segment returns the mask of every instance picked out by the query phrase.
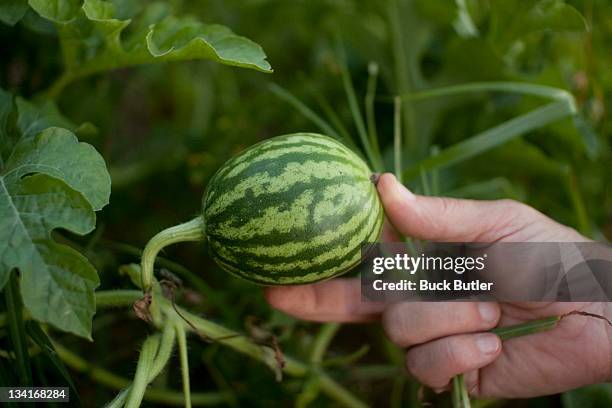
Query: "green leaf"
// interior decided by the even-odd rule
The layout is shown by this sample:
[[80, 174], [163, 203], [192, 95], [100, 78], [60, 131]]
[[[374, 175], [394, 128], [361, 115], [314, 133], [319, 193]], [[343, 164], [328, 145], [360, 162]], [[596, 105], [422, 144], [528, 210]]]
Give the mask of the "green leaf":
[[53, 241], [51, 235], [52, 229], [61, 228], [82, 235], [92, 231], [95, 226], [95, 214], [85, 198], [62, 181], [44, 174], [36, 174], [19, 179], [0, 177], [0, 287], [5, 284], [11, 270], [17, 268], [21, 274], [21, 289], [24, 305], [34, 319], [52, 324], [58, 328], [90, 339], [92, 317], [95, 311], [94, 289], [100, 284], [95, 270], [84, 256], [71, 248]]
[[102, 158], [91, 145], [79, 143], [73, 132], [59, 128], [48, 128], [34, 137], [23, 137], [15, 147], [0, 178], [0, 288], [5, 283], [10, 271], [16, 268], [21, 272], [21, 289], [24, 303], [33, 318], [50, 323], [61, 329], [86, 337], [90, 336], [92, 317], [95, 311], [93, 291], [99, 282], [96, 272], [86, 258], [68, 246], [58, 244], [51, 239], [51, 230], [61, 228], [81, 235], [91, 232], [95, 226], [95, 211], [108, 203], [110, 192], [110, 178]]
[[7, 162], [4, 177], [9, 183], [13, 183], [25, 175], [35, 173], [43, 173], [62, 180], [71, 188], [81, 193], [94, 210], [99, 210], [108, 204], [110, 195], [110, 177], [106, 169], [104, 160], [92, 146], [86, 143], [79, 143], [75, 135], [66, 129], [58, 128], [50, 128], [43, 131], [36, 137], [22, 139], [15, 148]]
[[116, 52], [122, 52], [121, 40], [120, 36], [123, 29], [129, 25], [131, 20], [122, 20], [114, 17], [117, 13], [115, 5], [109, 2], [98, 0], [86, 0], [83, 5], [83, 10], [87, 18], [92, 21], [104, 36], [108, 47]]
[[57, 23], [66, 23], [75, 19], [80, 7], [80, 0], [28, 0], [29, 5], [41, 16]]
[[136, 11], [128, 8], [123, 10], [120, 3], [100, 0], [85, 0], [82, 8], [75, 19], [61, 20], [64, 24], [58, 26], [66, 71], [48, 91], [48, 96], [52, 98], [58, 95], [67, 84], [81, 77], [125, 67], [151, 63], [200, 59], [209, 59], [223, 64], [253, 69], [268, 73], [273, 72], [261, 47], [253, 41], [235, 34], [225, 26], [213, 24], [204, 24], [192, 17], [177, 17], [169, 15], [168, 7], [159, 3], [145, 3], [142, 9]]
[[147, 36], [147, 47], [152, 56], [162, 58], [166, 60], [209, 59], [229, 65], [255, 69], [265, 72], [271, 72], [271, 68], [261, 47], [247, 38], [235, 35], [229, 28], [217, 24], [205, 25], [190, 17], [180, 19], [171, 16], [153, 26]]
[[596, 159], [600, 153], [601, 148], [601, 144], [595, 131], [590, 123], [580, 114], [577, 114], [572, 117], [574, 126], [579, 133], [582, 137], [581, 139], [584, 145], [587, 154], [590, 159]]
[[0, 21], [8, 25], [13, 26], [23, 18], [28, 9], [28, 5], [27, 0], [4, 0], [0, 5]]

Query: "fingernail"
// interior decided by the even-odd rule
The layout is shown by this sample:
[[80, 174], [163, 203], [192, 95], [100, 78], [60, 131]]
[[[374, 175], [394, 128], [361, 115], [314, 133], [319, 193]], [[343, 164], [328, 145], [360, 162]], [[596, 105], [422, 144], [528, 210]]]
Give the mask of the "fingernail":
[[498, 313], [497, 306], [493, 303], [487, 302], [483, 302], [478, 304], [478, 310], [481, 318], [484, 322], [491, 323], [497, 320]]
[[497, 336], [493, 334], [482, 334], [477, 337], [476, 341], [476, 345], [480, 352], [484, 354], [492, 354], [496, 353], [499, 347], [500, 342]]

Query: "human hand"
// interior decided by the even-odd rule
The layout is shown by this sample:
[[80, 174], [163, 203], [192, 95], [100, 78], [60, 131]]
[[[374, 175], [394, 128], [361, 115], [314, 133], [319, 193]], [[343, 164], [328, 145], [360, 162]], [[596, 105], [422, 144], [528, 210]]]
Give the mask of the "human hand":
[[[447, 389], [452, 377], [463, 372], [471, 395], [491, 397], [529, 397], [557, 393], [588, 384], [612, 380], [612, 330], [601, 320], [571, 315], [561, 320], [555, 329], [502, 342], [497, 336], [487, 331], [497, 326], [513, 325], [555, 315], [560, 316], [576, 309], [612, 318], [612, 305], [608, 303], [560, 303], [426, 302], [400, 302], [389, 305], [361, 301], [360, 282], [356, 279], [336, 279], [311, 285], [267, 288], [266, 297], [271, 305], [287, 313], [305, 320], [343, 322], [363, 322], [381, 320], [387, 336], [394, 344], [406, 349], [406, 367], [419, 381], [437, 390]], [[407, 236], [430, 241], [453, 242], [576, 242], [587, 240], [574, 230], [559, 224], [530, 207], [512, 200], [480, 201], [418, 196], [411, 193], [390, 174], [384, 174], [379, 179], [378, 190], [388, 218], [397, 231]], [[387, 238], [393, 233], [388, 228], [385, 233]]]

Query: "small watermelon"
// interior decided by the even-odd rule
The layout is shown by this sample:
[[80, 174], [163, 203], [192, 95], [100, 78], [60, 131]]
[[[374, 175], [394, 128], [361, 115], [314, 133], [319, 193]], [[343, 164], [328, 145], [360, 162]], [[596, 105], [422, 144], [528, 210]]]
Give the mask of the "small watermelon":
[[206, 240], [215, 261], [225, 270], [252, 282], [270, 285], [284, 285], [309, 283], [333, 277], [350, 270], [360, 262], [361, 243], [378, 241], [383, 223], [383, 209], [374, 184], [372, 171], [359, 156], [336, 140], [319, 134], [297, 133], [268, 139], [245, 150], [225, 163], [214, 175], [207, 186], [202, 203], [202, 215], [189, 222], [163, 231], [150, 241], [143, 255], [143, 278], [148, 267], [151, 273], [155, 256], [163, 246], [179, 241]]

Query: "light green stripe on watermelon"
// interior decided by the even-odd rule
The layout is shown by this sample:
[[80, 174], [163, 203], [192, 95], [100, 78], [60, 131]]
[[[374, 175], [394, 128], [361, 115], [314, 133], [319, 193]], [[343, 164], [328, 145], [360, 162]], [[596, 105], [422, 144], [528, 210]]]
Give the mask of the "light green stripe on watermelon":
[[[236, 246], [235, 250], [245, 254], [249, 254], [257, 256], [280, 257], [291, 257], [305, 250], [320, 247], [331, 242], [339, 237], [349, 234], [354, 234], [359, 226], [359, 223], [364, 219], [363, 214], [353, 214], [349, 220], [337, 228], [330, 229], [309, 241], [288, 242], [280, 245], [260, 245], [253, 247], [241, 248]], [[363, 211], [372, 211], [374, 203], [370, 201]], [[337, 210], [342, 207], [329, 207], [333, 210]], [[293, 227], [298, 229], [298, 226]]]
[[246, 162], [251, 163], [263, 160], [261, 156], [270, 152], [277, 152], [277, 154], [283, 154], [279, 152], [287, 152], [287, 149], [298, 148], [298, 149], [289, 150], [289, 152], [303, 152], [311, 148], [320, 149], [319, 152], [326, 152], [331, 149], [337, 152], [346, 153], [349, 158], [355, 157], [355, 154], [344, 146], [333, 140], [321, 135], [303, 134], [298, 133], [269, 139], [254, 145], [228, 161], [226, 166], [222, 167], [218, 172], [218, 176], [225, 178], [228, 172], [232, 172], [233, 176], [237, 175], [243, 168], [242, 164]]
[[[259, 262], [255, 260], [249, 260], [245, 263], [253, 268], [260, 269], [272, 274], [282, 273], [284, 271], [289, 271], [297, 269], [304, 270], [314, 267], [335, 258], [338, 259], [348, 254], [363, 243], [366, 242], [370, 235], [370, 231], [373, 230], [378, 221], [378, 217], [370, 217], [367, 225], [362, 229], [361, 233], [355, 233], [350, 236], [345, 244], [333, 247], [313, 258], [306, 259], [290, 262], [272, 264]], [[234, 256], [232, 248], [224, 247], [220, 253], [227, 261], [239, 261]], [[258, 253], [249, 251], [249, 249], [243, 250], [236, 248], [243, 257], [246, 252], [256, 256], [261, 255], [275, 256], [271, 254]], [[311, 243], [308, 247], [314, 248], [321, 245], [316, 243]], [[342, 236], [342, 233], [337, 233], [335, 237]], [[343, 265], [339, 265], [336, 269], [341, 269]], [[366, 211], [372, 208], [363, 208]], [[291, 256], [287, 253], [286, 256]]]
[[296, 134], [281, 136], [261, 142], [253, 146], [234, 158], [232, 165], [235, 166], [243, 162], [250, 162], [257, 159], [264, 152], [282, 150], [281, 148], [299, 146], [309, 146], [316, 145], [317, 147], [330, 148], [339, 151], [347, 152], [350, 158], [356, 156], [352, 151], [334, 140], [324, 136], [302, 133], [304, 134]]
[[[306, 145], [292, 144], [289, 146], [271, 150], [267, 150], [257, 155], [250, 160], [242, 160], [236, 163], [232, 169], [223, 176], [225, 178], [231, 178], [239, 175], [252, 165], [263, 161], [282, 158], [282, 156], [289, 155], [293, 153], [312, 153], [313, 155], [317, 153], [329, 153], [331, 147], [322, 145], [312, 146], [314, 145]], [[337, 149], [332, 149], [331, 152], [348, 160], [352, 160], [354, 158], [348, 152]], [[354, 164], [359, 165], [360, 163], [354, 161]]]
[[[259, 172], [244, 178], [228, 192], [214, 195], [212, 199], [208, 200], [209, 204], [206, 210], [206, 216], [209, 217], [216, 215], [235, 202], [244, 198], [248, 191], [255, 197], [262, 195], [287, 191], [297, 183], [314, 183], [338, 177], [344, 174], [354, 174], [356, 170], [342, 163], [329, 161], [309, 161], [305, 163], [291, 162], [284, 166], [281, 173], [277, 175], [272, 175], [267, 171]], [[369, 181], [364, 175], [360, 177], [362, 181]], [[223, 179], [224, 184], [231, 181]]]
[[314, 194], [312, 190], [305, 190], [291, 205], [287, 211], [279, 211], [278, 207], [271, 207], [266, 209], [261, 217], [254, 218], [249, 220], [240, 227], [233, 227], [230, 225], [235, 223], [235, 219], [232, 218], [225, 222], [220, 224], [215, 232], [217, 236], [230, 238], [234, 237], [238, 240], [245, 240], [257, 235], [262, 236], [272, 233], [287, 233], [294, 229], [306, 227], [310, 213], [308, 209], [314, 198]]
[[[289, 190], [294, 185], [299, 182], [304, 183], [315, 183], [322, 180], [335, 178], [342, 174], [350, 174], [355, 173], [355, 169], [346, 164], [335, 161], [314, 161], [310, 160], [304, 163], [294, 162], [287, 163], [280, 174], [272, 176], [266, 171], [259, 172], [244, 178], [231, 190], [224, 194], [212, 196], [206, 209], [206, 216], [209, 217], [216, 215], [238, 200], [243, 199], [248, 191], [255, 197], [265, 194], [275, 193]], [[361, 177], [363, 181], [369, 182], [365, 170]], [[230, 183], [231, 181], [223, 177], [223, 183]], [[231, 178], [230, 173], [226, 177]]]

